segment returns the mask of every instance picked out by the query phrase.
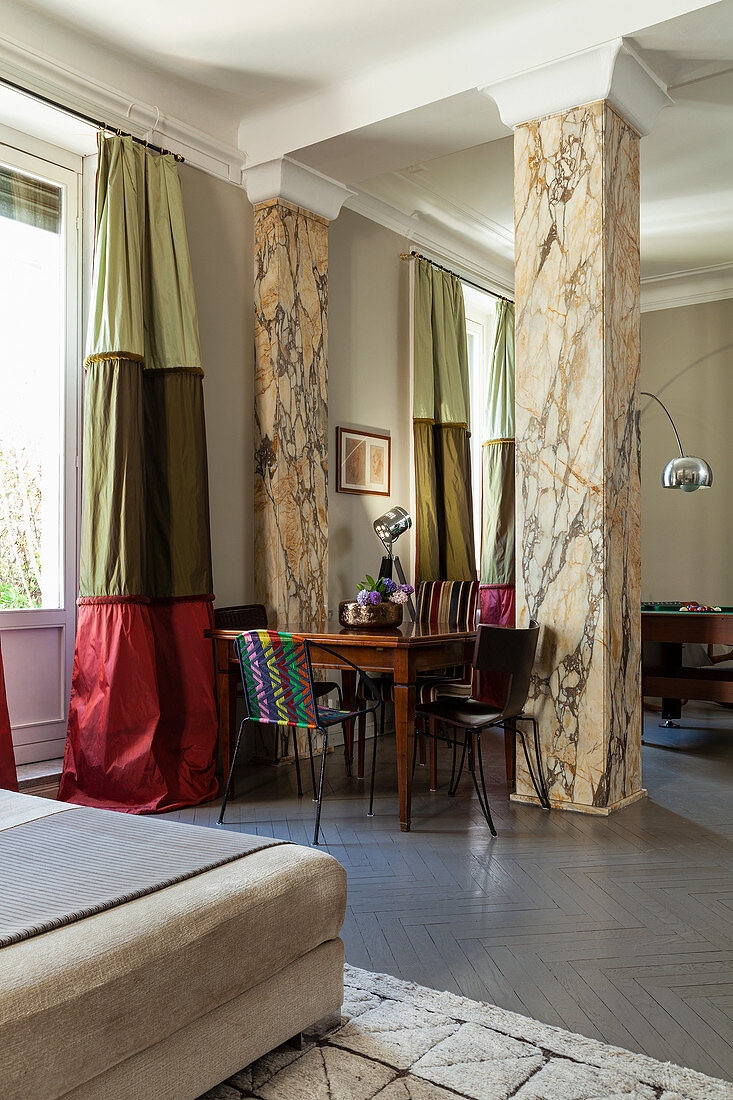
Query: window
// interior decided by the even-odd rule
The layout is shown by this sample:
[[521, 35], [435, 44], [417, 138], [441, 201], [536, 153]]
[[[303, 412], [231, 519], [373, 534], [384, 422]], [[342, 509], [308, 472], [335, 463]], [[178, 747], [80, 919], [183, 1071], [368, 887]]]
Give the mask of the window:
[[482, 448], [485, 437], [485, 416], [488, 387], [492, 359], [496, 318], [496, 297], [464, 283], [463, 287], [466, 321], [470, 392], [471, 420], [471, 469], [473, 502], [475, 546], [477, 574], [480, 570], [482, 512]]
[[73, 654], [77, 584], [77, 507], [79, 396], [80, 391], [78, 200], [82, 159], [29, 137], [21, 142], [21, 134], [0, 127], [0, 620], [9, 708], [17, 763], [48, 759], [60, 754], [64, 740]]
[[62, 188], [0, 164], [0, 357], [3, 399], [0, 405], [0, 608], [58, 608], [62, 605], [63, 561], [61, 522], [63, 499], [64, 359], [63, 312], [65, 283], [62, 229]]

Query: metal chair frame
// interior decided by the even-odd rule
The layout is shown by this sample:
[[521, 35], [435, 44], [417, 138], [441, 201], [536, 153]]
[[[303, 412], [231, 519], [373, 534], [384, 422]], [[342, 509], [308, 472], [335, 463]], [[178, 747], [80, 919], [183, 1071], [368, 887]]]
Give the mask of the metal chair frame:
[[[505, 730], [509, 729], [518, 735], [521, 741], [529, 774], [542, 808], [550, 811], [551, 807], [542, 768], [538, 727], [535, 717], [524, 713], [523, 708], [527, 693], [525, 685], [515, 681], [512, 669], [508, 666], [496, 670], [508, 673], [510, 678], [505, 707], [485, 722], [478, 725], [462, 723], [431, 711], [430, 705], [418, 705], [416, 712], [418, 716], [434, 719], [436, 725], [441, 727], [442, 734], [428, 728], [423, 735], [452, 744], [453, 748], [452, 772], [448, 790], [449, 797], [455, 796], [467, 755], [471, 774], [481, 810], [493, 836], [497, 835], [491, 815], [485, 780], [481, 747], [481, 733], [488, 728], [497, 727]], [[532, 726], [537, 775], [532, 765], [524, 731], [517, 726], [517, 722], [529, 722]], [[479, 625], [472, 667], [485, 671], [480, 667], [481, 639], [483, 631], [512, 629]], [[459, 767], [456, 773], [457, 752], [459, 745], [459, 730], [465, 731]], [[534, 620], [526, 630], [535, 634], [535, 646], [539, 628]], [[417, 746], [416, 736], [413, 753], [413, 770], [415, 765]], [[453, 738], [448, 735], [447, 726], [453, 727]], [[478, 760], [478, 778], [476, 772], [476, 756]]]
[[[373, 714], [374, 730], [374, 741], [369, 811], [367, 816], [373, 816], [373, 808], [376, 762], [377, 723], [376, 711], [381, 708], [381, 726], [384, 730], [384, 704], [374, 681], [360, 668], [341, 654], [315, 640], [303, 639], [309, 679], [309, 686], [319, 720], [315, 729], [323, 738], [319, 779], [316, 794], [316, 773], [312, 739], [313, 727], [299, 727], [307, 730], [311, 771], [313, 799], [317, 803], [313, 844], [318, 846], [325, 774], [325, 765], [328, 746], [328, 728], [339, 723], [344, 727], [344, 745], [347, 770], [347, 775], [351, 776], [351, 762], [347, 743], [345, 723], [362, 715]], [[320, 715], [315, 694], [311, 656], [311, 648], [315, 644], [319, 651], [328, 653], [353, 669], [360, 679], [359, 686], [363, 685], [372, 702], [352, 711], [345, 715], [329, 719]], [[243, 733], [247, 722], [258, 723], [259, 719], [253, 717], [243, 666], [242, 647], [237, 643], [236, 648], [247, 713], [239, 728], [218, 821], [220, 826], [223, 822]], [[293, 737], [298, 796], [303, 796], [297, 735]], [[340, 703], [342, 699], [340, 688], [335, 684]], [[289, 724], [281, 723], [291, 729]]]

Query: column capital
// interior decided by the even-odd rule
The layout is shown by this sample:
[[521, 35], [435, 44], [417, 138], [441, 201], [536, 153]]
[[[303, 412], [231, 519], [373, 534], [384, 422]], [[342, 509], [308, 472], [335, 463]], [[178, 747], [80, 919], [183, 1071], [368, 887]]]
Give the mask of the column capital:
[[660, 110], [673, 103], [665, 85], [645, 63], [628, 43], [619, 38], [596, 47], [573, 54], [478, 89], [496, 102], [503, 122], [511, 128], [602, 99], [642, 137], [650, 133]]
[[245, 169], [244, 182], [249, 201], [254, 204], [274, 199], [281, 199], [330, 221], [335, 219], [347, 198], [355, 193], [343, 184], [287, 156], [283, 156]]

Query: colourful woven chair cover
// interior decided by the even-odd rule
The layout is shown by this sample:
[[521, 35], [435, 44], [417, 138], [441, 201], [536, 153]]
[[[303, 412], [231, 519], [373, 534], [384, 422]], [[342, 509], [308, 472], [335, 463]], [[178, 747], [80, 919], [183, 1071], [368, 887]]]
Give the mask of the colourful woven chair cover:
[[349, 716], [351, 711], [318, 706], [313, 695], [312, 680], [304, 641], [287, 634], [265, 629], [243, 632], [235, 639], [249, 710], [249, 717], [258, 722], [313, 729], [340, 721]]

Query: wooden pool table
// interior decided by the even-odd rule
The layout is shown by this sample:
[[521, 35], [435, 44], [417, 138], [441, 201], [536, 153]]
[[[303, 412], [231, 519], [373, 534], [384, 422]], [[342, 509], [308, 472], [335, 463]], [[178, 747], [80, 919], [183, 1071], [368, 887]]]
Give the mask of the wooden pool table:
[[679, 718], [681, 713], [680, 699], [689, 699], [733, 703], [733, 669], [708, 666], [697, 668], [684, 667], [682, 663], [682, 643], [716, 644], [733, 648], [733, 607], [722, 607], [716, 612], [687, 612], [679, 610], [680, 604], [642, 604], [643, 682], [643, 694], [662, 698], [662, 719], [668, 721]]

